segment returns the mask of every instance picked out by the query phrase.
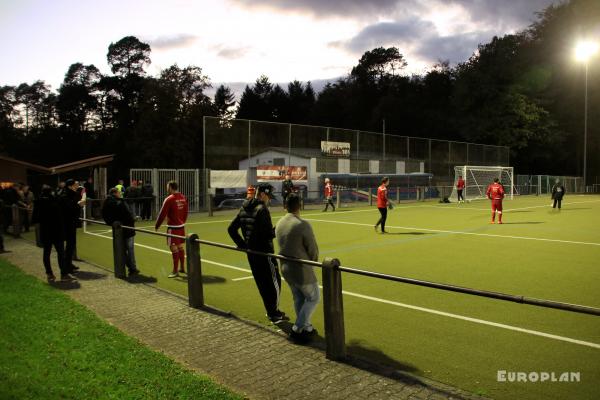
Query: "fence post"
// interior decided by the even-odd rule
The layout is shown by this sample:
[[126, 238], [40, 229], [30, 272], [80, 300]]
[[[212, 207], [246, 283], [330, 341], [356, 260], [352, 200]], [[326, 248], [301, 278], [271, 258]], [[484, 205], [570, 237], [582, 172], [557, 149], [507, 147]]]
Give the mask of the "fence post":
[[400, 187], [396, 187], [396, 203], [399, 204], [400, 202]]
[[208, 194], [207, 197], [207, 202], [208, 216], [212, 217], [213, 215], [213, 198], [214, 196], [212, 194]]
[[13, 204], [12, 207], [12, 215], [13, 235], [15, 238], [19, 238], [21, 233], [21, 229], [20, 212], [19, 208], [17, 204]]
[[340, 360], [345, 359], [346, 355], [343, 305], [341, 273], [339, 269], [340, 263], [339, 259], [325, 258], [323, 262], [322, 274], [323, 292], [323, 302], [325, 327], [326, 357], [331, 360]]
[[126, 277], [125, 268], [125, 261], [126, 257], [125, 252], [125, 244], [123, 234], [123, 230], [122, 226], [120, 222], [117, 221], [113, 223], [113, 247], [114, 269], [114, 273], [115, 277], [123, 279]]
[[301, 210], [304, 210], [304, 190], [299, 190], [300, 198]]
[[190, 307], [197, 308], [202, 308], [204, 304], [201, 264], [200, 251], [200, 245], [198, 241], [198, 234], [192, 234], [186, 238], [187, 265], [188, 279], [188, 298]]
[[336, 194], [337, 198], [336, 199], [336, 208], [340, 209], [341, 199], [341, 193], [340, 189], [337, 189]]
[[370, 186], [368, 189], [369, 202], [369, 206], [372, 206], [373, 205], [372, 194], [372, 189]]

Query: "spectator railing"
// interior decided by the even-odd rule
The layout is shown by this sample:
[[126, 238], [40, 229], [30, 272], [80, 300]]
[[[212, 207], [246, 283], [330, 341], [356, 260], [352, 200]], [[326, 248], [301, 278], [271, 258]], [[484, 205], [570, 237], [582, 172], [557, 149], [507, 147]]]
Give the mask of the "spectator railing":
[[[326, 358], [334, 360], [343, 360], [346, 356], [344, 312], [343, 311], [342, 272], [379, 279], [398, 282], [499, 300], [592, 315], [600, 316], [600, 308], [560, 302], [470, 288], [385, 274], [349, 267], [342, 266], [339, 260], [334, 258], [326, 258], [321, 262], [293, 258], [280, 255], [240, 248], [230, 245], [201, 239], [194, 232], [186, 237], [126, 226], [122, 226], [119, 222], [114, 222], [113, 227], [114, 275], [118, 278], [125, 278], [125, 243], [123, 239], [123, 229], [133, 230], [137, 232], [160, 236], [184, 239], [186, 243], [188, 279], [188, 297], [190, 306], [196, 308], [205, 308], [202, 280], [202, 271], [200, 251], [200, 245], [206, 245], [251, 254], [275, 258], [281, 260], [294, 262], [321, 268], [322, 272], [323, 302], [326, 349]], [[94, 220], [85, 219], [86, 222], [104, 225], [108, 225]]]

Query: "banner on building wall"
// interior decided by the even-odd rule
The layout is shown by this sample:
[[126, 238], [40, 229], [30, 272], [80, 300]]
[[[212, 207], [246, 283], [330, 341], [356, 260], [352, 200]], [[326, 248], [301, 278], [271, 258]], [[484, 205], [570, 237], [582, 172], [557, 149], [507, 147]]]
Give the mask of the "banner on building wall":
[[307, 168], [303, 166], [302, 167], [292, 166], [281, 166], [263, 165], [256, 167], [257, 179], [258, 182], [267, 181], [284, 181], [286, 173], [290, 175], [292, 181], [307, 181]]
[[321, 141], [321, 151], [324, 156], [337, 157], [350, 157], [350, 143], [346, 142]]

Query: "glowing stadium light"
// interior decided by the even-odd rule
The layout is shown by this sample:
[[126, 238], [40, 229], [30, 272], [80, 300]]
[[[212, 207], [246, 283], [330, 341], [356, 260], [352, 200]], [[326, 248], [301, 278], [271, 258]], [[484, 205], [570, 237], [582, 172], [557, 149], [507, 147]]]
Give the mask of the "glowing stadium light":
[[599, 46], [597, 42], [589, 41], [582, 41], [577, 44], [575, 48], [575, 56], [578, 61], [586, 62], [599, 50]]

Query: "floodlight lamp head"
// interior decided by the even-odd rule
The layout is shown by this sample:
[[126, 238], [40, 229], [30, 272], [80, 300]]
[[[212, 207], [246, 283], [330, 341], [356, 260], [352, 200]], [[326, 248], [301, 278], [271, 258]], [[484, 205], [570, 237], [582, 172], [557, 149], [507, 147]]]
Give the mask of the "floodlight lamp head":
[[575, 52], [575, 56], [578, 61], [587, 62], [594, 54], [598, 52], [599, 46], [597, 42], [591, 41], [581, 41], [576, 45]]

